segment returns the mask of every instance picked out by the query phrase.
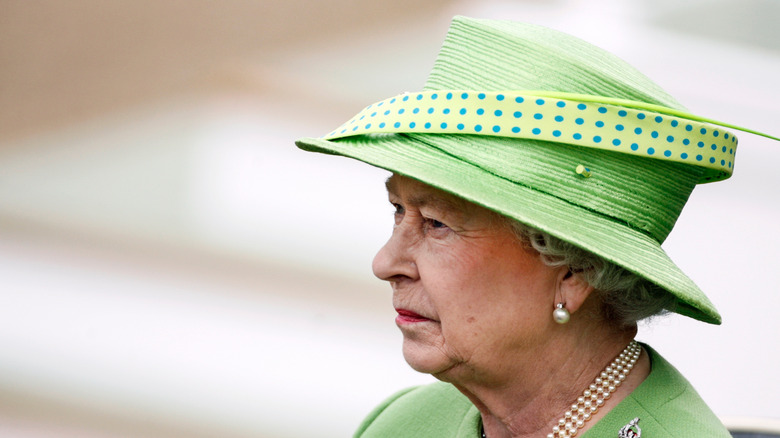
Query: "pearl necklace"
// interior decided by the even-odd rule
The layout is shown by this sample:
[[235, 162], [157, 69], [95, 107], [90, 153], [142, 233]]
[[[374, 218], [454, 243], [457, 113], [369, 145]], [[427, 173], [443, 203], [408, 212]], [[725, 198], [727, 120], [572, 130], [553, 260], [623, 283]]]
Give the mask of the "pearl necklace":
[[[569, 438], [574, 437], [589, 419], [598, 411], [617, 389], [626, 378], [635, 365], [643, 348], [633, 339], [620, 354], [609, 364], [583, 393], [559, 421], [547, 438]], [[481, 438], [487, 438], [483, 426], [481, 430]]]
[[633, 339], [627, 346], [600, 374], [584, 392], [558, 422], [546, 438], [570, 438], [575, 436], [584, 425], [604, 404], [626, 378], [635, 365], [641, 353], [641, 346]]

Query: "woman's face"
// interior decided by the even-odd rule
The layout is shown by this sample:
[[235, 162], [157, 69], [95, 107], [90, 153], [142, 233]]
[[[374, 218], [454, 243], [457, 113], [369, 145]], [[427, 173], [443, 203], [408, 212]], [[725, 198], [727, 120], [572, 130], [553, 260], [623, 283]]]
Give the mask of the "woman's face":
[[393, 304], [398, 313], [396, 322], [403, 335], [403, 351], [406, 361], [417, 371], [433, 374], [443, 380], [457, 380], [465, 377], [493, 379], [503, 372], [509, 373], [515, 362], [542, 350], [551, 330], [556, 282], [562, 277], [561, 268], [552, 268], [544, 264], [537, 253], [523, 246], [503, 219], [486, 209], [409, 178], [394, 175], [387, 182], [390, 203], [395, 207], [395, 223], [391, 238], [375, 257], [372, 267], [376, 276], [391, 283], [393, 291]]

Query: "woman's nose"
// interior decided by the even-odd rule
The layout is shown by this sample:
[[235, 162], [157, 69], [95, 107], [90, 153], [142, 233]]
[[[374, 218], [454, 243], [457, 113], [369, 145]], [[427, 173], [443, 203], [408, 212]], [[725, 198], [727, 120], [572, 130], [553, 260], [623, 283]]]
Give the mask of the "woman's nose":
[[374, 275], [380, 279], [387, 281], [399, 281], [405, 278], [412, 279], [416, 279], [418, 274], [417, 270], [417, 266], [412, 253], [413, 240], [410, 235], [410, 231], [402, 223], [393, 228], [393, 233], [385, 245], [378, 251], [373, 260], [372, 267]]

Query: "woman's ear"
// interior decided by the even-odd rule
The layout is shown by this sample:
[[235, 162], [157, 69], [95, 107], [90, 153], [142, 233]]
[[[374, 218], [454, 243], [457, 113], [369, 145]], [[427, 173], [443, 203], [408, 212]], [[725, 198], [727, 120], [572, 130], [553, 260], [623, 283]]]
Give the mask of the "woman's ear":
[[579, 310], [588, 297], [594, 289], [584, 278], [581, 272], [574, 272], [564, 266], [559, 275], [558, 282], [558, 296], [556, 296], [556, 305], [560, 302], [565, 303], [565, 308], [572, 314]]

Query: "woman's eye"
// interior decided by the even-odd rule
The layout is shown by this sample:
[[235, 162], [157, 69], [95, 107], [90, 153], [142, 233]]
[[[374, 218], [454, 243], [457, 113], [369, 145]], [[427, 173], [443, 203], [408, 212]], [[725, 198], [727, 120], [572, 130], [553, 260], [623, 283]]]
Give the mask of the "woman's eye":
[[445, 224], [437, 220], [433, 219], [431, 219], [430, 222], [432, 228], [445, 228], [446, 226]]
[[402, 205], [395, 203], [393, 203], [394, 210], [393, 215], [395, 224], [398, 225], [402, 220], [405, 211]]
[[447, 230], [448, 226], [444, 223], [438, 220], [434, 219], [425, 219], [425, 228], [429, 231], [440, 231]]

